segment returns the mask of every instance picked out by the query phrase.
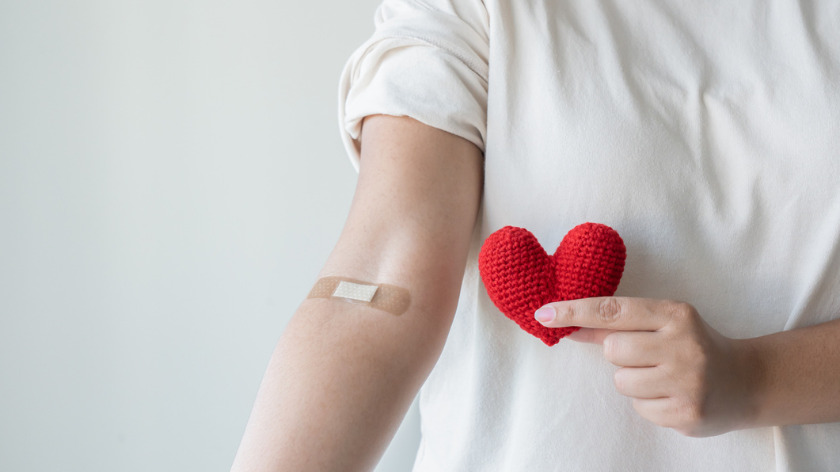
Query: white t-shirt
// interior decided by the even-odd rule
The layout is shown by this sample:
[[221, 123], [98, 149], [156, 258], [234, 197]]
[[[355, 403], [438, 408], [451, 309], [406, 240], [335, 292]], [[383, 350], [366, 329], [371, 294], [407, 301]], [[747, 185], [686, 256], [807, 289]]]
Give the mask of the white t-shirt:
[[415, 471], [783, 471], [840, 470], [840, 423], [743, 430], [703, 439], [689, 438], [643, 420], [613, 387], [614, 366], [605, 361], [599, 346], [564, 340], [550, 348], [503, 316], [488, 298], [477, 270], [477, 252], [487, 235], [506, 225], [528, 228], [551, 254], [568, 229], [587, 221], [609, 224], [623, 236], [628, 256], [618, 295], [674, 299], [691, 302], [710, 325], [729, 337], [752, 337], [819, 323], [840, 317], [840, 2], [775, 0], [712, 1], [386, 0], [376, 14], [376, 34], [352, 56], [341, 79], [340, 120], [349, 153], [358, 167], [357, 139], [362, 117], [376, 113], [404, 115], [471, 140], [485, 152], [485, 178], [483, 199], [456, 317], [440, 360], [421, 391], [422, 440]]

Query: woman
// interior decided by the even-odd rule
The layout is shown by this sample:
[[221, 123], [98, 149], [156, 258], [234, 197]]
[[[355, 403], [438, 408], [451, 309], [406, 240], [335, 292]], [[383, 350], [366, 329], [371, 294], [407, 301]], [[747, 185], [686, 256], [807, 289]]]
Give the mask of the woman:
[[[409, 310], [399, 315], [333, 298], [309, 298], [302, 303], [273, 355], [233, 470], [367, 470], [374, 466], [419, 386], [423, 436], [415, 471], [538, 470], [830, 470], [840, 464], [840, 228], [840, 7], [834, 2], [750, 1], [746, 2], [433, 0], [387, 0], [377, 12], [377, 32], [349, 61], [341, 82], [341, 123], [349, 152], [361, 174], [346, 228], [319, 277], [335, 276], [404, 288], [410, 296]], [[587, 221], [609, 224], [622, 235], [629, 255], [617, 296], [551, 304], [534, 315], [545, 327], [582, 326], [581, 330], [550, 349], [500, 314], [487, 296], [475, 264], [479, 247], [488, 234], [506, 225], [528, 228], [551, 253], [569, 228]]]

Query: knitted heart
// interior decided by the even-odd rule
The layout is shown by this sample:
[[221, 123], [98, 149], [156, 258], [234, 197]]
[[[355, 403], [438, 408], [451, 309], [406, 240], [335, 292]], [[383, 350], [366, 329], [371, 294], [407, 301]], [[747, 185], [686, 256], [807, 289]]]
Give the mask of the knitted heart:
[[601, 296], [609, 296], [615, 293], [623, 272], [626, 255], [625, 245], [616, 231], [606, 225], [593, 223], [583, 223], [568, 232], [553, 255], [549, 256], [532, 233], [522, 228], [507, 226], [491, 234], [485, 241], [481, 249], [478, 260], [480, 273], [489, 296], [499, 310], [527, 332], [539, 338], [548, 346], [552, 346], [580, 327], [546, 328], [534, 319], [534, 312], [540, 307], [551, 302]]

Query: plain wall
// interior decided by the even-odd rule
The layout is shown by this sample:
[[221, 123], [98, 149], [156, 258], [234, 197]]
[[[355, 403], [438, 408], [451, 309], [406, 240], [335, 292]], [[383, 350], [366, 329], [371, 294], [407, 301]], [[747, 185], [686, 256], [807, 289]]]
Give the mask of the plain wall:
[[[0, 0], [0, 471], [228, 471], [275, 342], [338, 237], [357, 179], [340, 143], [336, 114], [338, 77], [346, 58], [373, 32], [372, 17], [378, 0], [325, 2], [184, 0]], [[419, 437], [414, 410], [377, 470], [409, 470]]]

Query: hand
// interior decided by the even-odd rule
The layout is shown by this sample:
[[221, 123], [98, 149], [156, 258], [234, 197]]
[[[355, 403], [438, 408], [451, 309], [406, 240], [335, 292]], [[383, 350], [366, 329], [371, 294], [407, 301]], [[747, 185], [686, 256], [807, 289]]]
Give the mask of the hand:
[[711, 436], [748, 427], [755, 412], [753, 380], [757, 374], [749, 362], [748, 345], [738, 340], [725, 337], [706, 324], [694, 307], [685, 303], [640, 298], [602, 297], [552, 303], [538, 310], [534, 316], [546, 327], [579, 326], [583, 328], [568, 337], [577, 341], [602, 343], [605, 359], [619, 367], [613, 379], [618, 392], [632, 399], [634, 408], [642, 417], [660, 426], [672, 428], [685, 435], [695, 437]]

